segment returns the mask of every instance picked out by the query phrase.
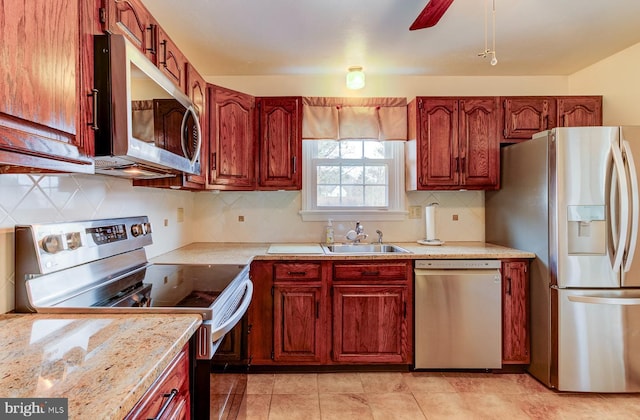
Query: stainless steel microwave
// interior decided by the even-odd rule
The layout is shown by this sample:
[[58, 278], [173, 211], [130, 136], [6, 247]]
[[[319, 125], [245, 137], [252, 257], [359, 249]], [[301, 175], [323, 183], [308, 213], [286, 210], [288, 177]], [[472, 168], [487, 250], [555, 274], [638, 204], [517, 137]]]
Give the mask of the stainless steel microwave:
[[199, 158], [202, 141], [199, 120], [192, 101], [140, 51], [121, 35], [94, 35], [94, 90], [95, 122], [95, 173], [118, 176], [135, 179], [148, 179], [174, 176], [181, 173], [197, 174], [201, 171]]

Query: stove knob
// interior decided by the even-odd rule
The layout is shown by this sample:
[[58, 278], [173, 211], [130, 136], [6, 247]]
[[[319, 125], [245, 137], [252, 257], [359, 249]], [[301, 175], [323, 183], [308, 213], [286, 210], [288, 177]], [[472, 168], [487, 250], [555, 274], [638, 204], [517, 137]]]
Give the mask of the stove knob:
[[150, 234], [152, 232], [151, 225], [152, 224], [148, 223], [149, 222], [143, 224], [144, 233], [146, 234]]
[[82, 245], [81, 238], [81, 236], [79, 232], [72, 232], [74, 233], [67, 234], [66, 238], [67, 240], [67, 245], [70, 250], [74, 250], [78, 248]]
[[62, 239], [60, 235], [46, 235], [42, 240], [42, 248], [45, 252], [53, 254], [58, 252], [63, 249]]
[[141, 224], [135, 224], [131, 226], [131, 233], [135, 238], [143, 233], [143, 229]]

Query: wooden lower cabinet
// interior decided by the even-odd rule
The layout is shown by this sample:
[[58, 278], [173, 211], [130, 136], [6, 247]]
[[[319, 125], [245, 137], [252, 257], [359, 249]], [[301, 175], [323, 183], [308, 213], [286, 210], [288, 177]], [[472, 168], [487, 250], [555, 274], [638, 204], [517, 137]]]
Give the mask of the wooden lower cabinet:
[[529, 287], [528, 260], [504, 260], [502, 264], [502, 285], [503, 289], [502, 298], [503, 322], [503, 365], [516, 364], [530, 364], [529, 308]]
[[274, 329], [273, 361], [302, 362], [321, 362], [323, 358], [323, 323], [321, 317], [322, 284], [302, 285], [285, 285], [275, 284], [274, 289]]
[[146, 419], [150, 418], [157, 419], [191, 419], [191, 402], [189, 372], [189, 345], [187, 344], [173, 360], [165, 370], [127, 415], [124, 419]]
[[409, 346], [407, 342], [407, 320], [406, 316], [407, 300], [407, 286], [376, 286], [340, 285], [333, 287], [333, 360], [337, 362], [359, 362], [374, 363], [378, 362], [395, 363], [407, 363], [407, 350]]
[[251, 363], [255, 365], [327, 365], [350, 364], [410, 364], [412, 360], [411, 344], [412, 294], [412, 261], [351, 262], [342, 260], [338, 262], [325, 261], [291, 261], [287, 262], [253, 261], [251, 268], [251, 276], [255, 286], [252, 304], [249, 310], [249, 350]]

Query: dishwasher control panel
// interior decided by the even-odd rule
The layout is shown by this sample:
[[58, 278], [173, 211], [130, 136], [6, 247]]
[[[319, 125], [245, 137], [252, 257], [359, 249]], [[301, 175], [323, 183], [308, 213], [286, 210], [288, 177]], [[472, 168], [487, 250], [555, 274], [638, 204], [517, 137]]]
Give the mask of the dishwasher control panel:
[[501, 264], [500, 260], [470, 260], [415, 260], [415, 269], [497, 269], [501, 268]]

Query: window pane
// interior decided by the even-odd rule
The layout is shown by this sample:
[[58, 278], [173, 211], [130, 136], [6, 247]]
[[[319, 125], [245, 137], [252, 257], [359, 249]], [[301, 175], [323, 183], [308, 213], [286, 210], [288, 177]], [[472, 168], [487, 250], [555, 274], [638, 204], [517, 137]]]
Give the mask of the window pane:
[[325, 185], [323, 186], [318, 186], [317, 189], [318, 193], [317, 196], [317, 206], [341, 206], [341, 189], [339, 185]]
[[317, 184], [340, 184], [340, 166], [317, 166]]
[[387, 186], [365, 186], [364, 188], [365, 196], [364, 205], [367, 206], [385, 207], [388, 205], [387, 196]]
[[365, 169], [365, 175], [364, 180], [365, 178], [364, 184], [374, 184], [387, 185], [387, 170], [386, 166], [367, 166]]
[[317, 155], [318, 158], [335, 158], [339, 157], [339, 145], [337, 141], [315, 141], [318, 148]]
[[383, 142], [377, 141], [364, 141], [364, 157], [370, 159], [381, 159], [385, 158], [385, 147]]
[[360, 165], [356, 166], [348, 165], [344, 165], [342, 168], [342, 185], [355, 184], [363, 184], [363, 176], [364, 168]]
[[343, 184], [342, 191], [343, 194], [342, 203], [343, 206], [362, 206], [364, 203], [363, 196], [364, 190], [364, 186], [344, 186]]
[[359, 159], [363, 157], [363, 149], [362, 140], [343, 140], [339, 142], [341, 151], [340, 156], [343, 159]]

